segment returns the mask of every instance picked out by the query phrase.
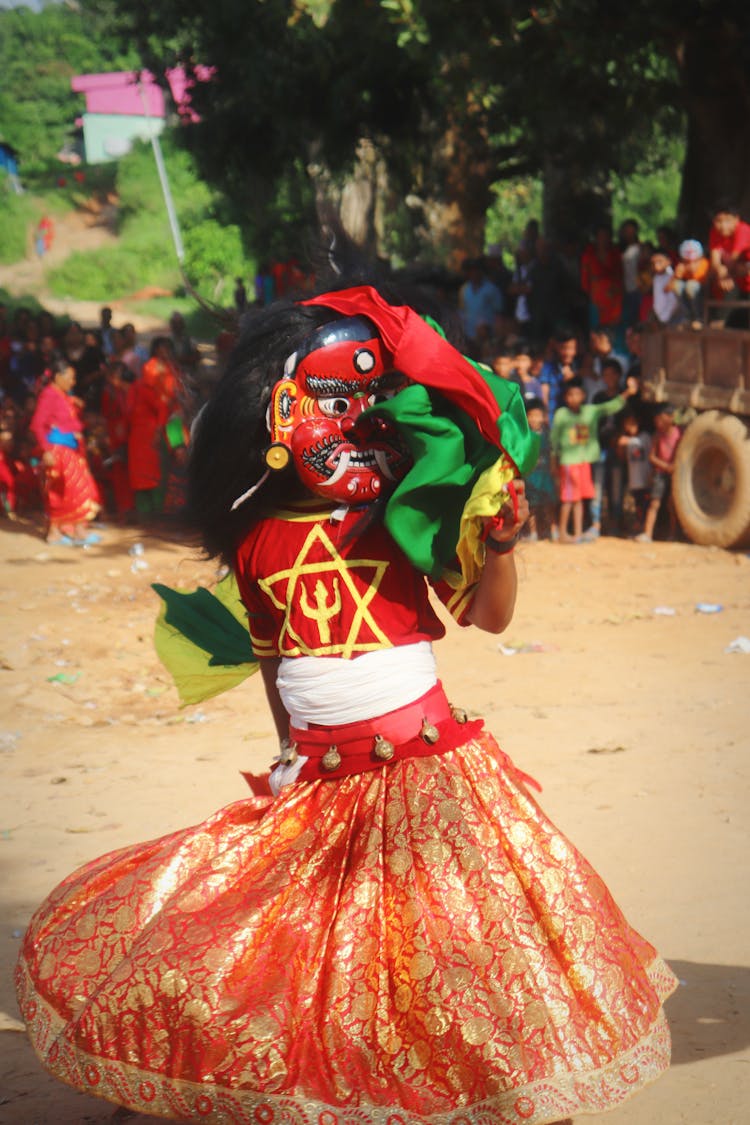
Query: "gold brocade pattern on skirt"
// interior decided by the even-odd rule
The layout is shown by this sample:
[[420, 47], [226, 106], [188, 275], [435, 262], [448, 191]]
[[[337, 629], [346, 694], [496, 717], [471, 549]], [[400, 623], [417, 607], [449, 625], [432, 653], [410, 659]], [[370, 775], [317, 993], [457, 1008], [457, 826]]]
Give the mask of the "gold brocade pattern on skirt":
[[493, 739], [485, 735], [444, 756], [409, 760], [337, 781], [293, 785], [273, 802], [253, 798], [229, 806], [199, 826], [107, 855], [71, 875], [38, 910], [26, 935], [17, 975], [20, 1003], [36, 1048], [48, 1069], [70, 1084], [148, 1113], [204, 1122], [394, 1125], [426, 1118], [455, 1123], [543, 1123], [616, 1104], [669, 1065], [669, 1038], [660, 1005], [676, 983], [651, 946], [630, 928], [599, 877], [547, 819], [513, 773], [501, 768]]

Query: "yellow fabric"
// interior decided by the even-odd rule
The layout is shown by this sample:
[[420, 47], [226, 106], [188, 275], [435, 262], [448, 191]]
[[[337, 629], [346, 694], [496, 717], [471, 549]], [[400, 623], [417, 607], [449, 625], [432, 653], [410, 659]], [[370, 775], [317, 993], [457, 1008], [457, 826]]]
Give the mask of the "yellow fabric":
[[485, 519], [495, 517], [503, 506], [511, 502], [506, 487], [516, 475], [514, 468], [506, 456], [502, 455], [497, 461], [480, 475], [462, 512], [456, 555], [460, 566], [460, 573], [447, 569], [443, 576], [444, 580], [455, 589], [461, 589], [472, 585], [478, 581], [484, 564], [485, 550], [482, 535]]

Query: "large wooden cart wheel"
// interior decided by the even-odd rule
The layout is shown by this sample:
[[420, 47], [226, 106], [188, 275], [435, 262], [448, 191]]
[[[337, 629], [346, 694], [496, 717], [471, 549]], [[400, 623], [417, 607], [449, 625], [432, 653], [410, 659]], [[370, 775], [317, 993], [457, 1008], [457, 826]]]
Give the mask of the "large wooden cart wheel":
[[704, 413], [690, 423], [678, 447], [673, 478], [673, 497], [679, 522], [690, 539], [699, 544], [725, 547], [740, 546], [750, 542], [750, 437], [747, 426], [737, 417], [712, 410]]

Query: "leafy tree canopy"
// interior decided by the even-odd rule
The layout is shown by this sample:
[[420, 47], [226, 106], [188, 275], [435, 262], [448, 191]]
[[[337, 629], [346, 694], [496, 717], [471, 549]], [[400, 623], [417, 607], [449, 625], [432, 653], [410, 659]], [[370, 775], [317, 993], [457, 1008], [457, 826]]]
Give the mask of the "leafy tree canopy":
[[[194, 93], [204, 121], [191, 138], [205, 173], [223, 180], [232, 196], [251, 210], [261, 210], [277, 177], [320, 160], [333, 170], [352, 166], [357, 140], [370, 137], [385, 155], [391, 177], [401, 194], [459, 199], [464, 211], [483, 215], [491, 200], [491, 186], [497, 179], [540, 172], [569, 178], [575, 191], [632, 171], [649, 154], [656, 137], [679, 134], [696, 113], [695, 100], [714, 96], [714, 114], [727, 107], [726, 91], [704, 91], [707, 74], [720, 84], [711, 61], [723, 53], [734, 80], [748, 72], [746, 52], [750, 12], [745, 0], [643, 0], [604, 4], [597, 0], [544, 0], [534, 6], [523, 0], [364, 0], [220, 0], [208, 6], [201, 0], [83, 0], [88, 10], [103, 20], [108, 33], [138, 49], [144, 64], [157, 71], [177, 62], [215, 65], [215, 80]], [[734, 93], [740, 106], [748, 99], [745, 77]], [[724, 170], [736, 180], [737, 168]]]
[[60, 149], [76, 118], [83, 108], [82, 98], [71, 91], [70, 78], [80, 73], [127, 69], [137, 62], [137, 56], [130, 47], [121, 45], [110, 37], [92, 37], [87, 15], [83, 12], [63, 4], [49, 4], [39, 11], [24, 7], [0, 10], [0, 138], [13, 146], [19, 153], [22, 170], [43, 164], [53, 158]]

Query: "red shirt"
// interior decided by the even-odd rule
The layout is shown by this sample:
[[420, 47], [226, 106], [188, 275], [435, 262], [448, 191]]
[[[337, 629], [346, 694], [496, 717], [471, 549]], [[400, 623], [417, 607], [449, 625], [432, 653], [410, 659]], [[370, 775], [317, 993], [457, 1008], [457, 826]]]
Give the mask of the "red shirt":
[[652, 446], [652, 454], [659, 459], [669, 464], [673, 463], [676, 453], [677, 447], [682, 436], [682, 430], [674, 423], [666, 433], [662, 434], [655, 434]]
[[[739, 220], [732, 235], [727, 237], [722, 237], [712, 225], [709, 237], [709, 251], [719, 250], [724, 264], [729, 265], [736, 259], [750, 256], [750, 224]], [[750, 275], [736, 277], [736, 284], [738, 289], [743, 292], [750, 292]]]
[[604, 259], [600, 258], [594, 245], [590, 244], [584, 249], [581, 259], [581, 287], [598, 310], [600, 324], [609, 325], [618, 323], [622, 314], [623, 288], [622, 271], [622, 258], [619, 250], [613, 246], [607, 252]]
[[[362, 517], [362, 511], [349, 511], [342, 521], [331, 520], [331, 508], [314, 501], [270, 514], [253, 528], [237, 552], [235, 569], [242, 599], [248, 610], [250, 635], [254, 651], [258, 657], [293, 656], [319, 656], [351, 658], [366, 652], [443, 637], [445, 629], [429, 601], [428, 582], [405, 557], [379, 522], [371, 525], [359, 535], [351, 536], [352, 529]], [[460, 623], [472, 601], [474, 587], [455, 591], [440, 581], [432, 587]]]

